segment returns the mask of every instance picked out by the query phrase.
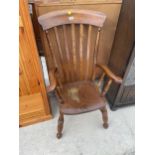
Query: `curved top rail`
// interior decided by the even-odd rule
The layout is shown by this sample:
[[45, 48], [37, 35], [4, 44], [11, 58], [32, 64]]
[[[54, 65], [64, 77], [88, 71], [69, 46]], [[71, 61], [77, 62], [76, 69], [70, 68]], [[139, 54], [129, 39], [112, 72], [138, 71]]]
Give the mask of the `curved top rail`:
[[45, 30], [46, 30], [56, 26], [68, 24], [86, 24], [95, 26], [100, 27], [102, 27], [105, 21], [106, 17], [106, 15], [104, 13], [96, 11], [88, 10], [74, 9], [68, 10], [70, 9], [67, 9], [63, 10], [53, 11], [45, 14], [38, 17], [38, 20], [44, 31]]

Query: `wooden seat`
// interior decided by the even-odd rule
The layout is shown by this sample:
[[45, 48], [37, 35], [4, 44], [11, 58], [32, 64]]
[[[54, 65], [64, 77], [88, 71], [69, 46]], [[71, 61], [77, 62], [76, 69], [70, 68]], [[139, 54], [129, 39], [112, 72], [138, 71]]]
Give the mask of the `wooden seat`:
[[100, 93], [94, 83], [87, 81], [79, 81], [81, 82], [77, 82], [66, 84], [63, 86], [63, 90], [64, 90], [62, 95], [64, 100], [64, 104], [60, 104], [60, 108], [62, 113], [66, 114], [70, 114], [70, 115], [74, 114], [78, 114], [95, 110], [104, 108], [105, 106], [105, 99], [102, 97], [101, 97]]
[[[90, 10], [72, 9], [73, 10], [63, 10], [50, 12], [39, 17], [38, 20], [41, 25], [47, 40], [49, 51], [45, 54], [46, 58], [49, 76], [50, 84], [47, 88], [47, 93], [55, 90], [59, 100], [60, 115], [58, 121], [58, 129], [57, 138], [61, 138], [64, 120], [64, 114], [68, 114], [70, 115], [83, 113], [99, 109], [102, 113], [103, 120], [104, 122], [103, 127], [106, 128], [108, 127], [108, 118], [105, 101], [105, 95], [113, 81], [118, 83], [122, 83], [122, 79], [112, 73], [108, 68], [108, 67], [102, 64], [98, 64], [97, 61], [98, 44], [100, 36], [100, 31], [104, 30], [103, 27], [106, 17], [104, 13], [99, 12]], [[104, 87], [101, 93], [99, 91], [101, 84], [105, 77], [107, 79], [104, 83]], [[100, 76], [96, 76], [96, 68], [98, 68], [101, 72]], [[98, 78], [97, 87], [93, 82]], [[53, 63], [53, 69], [51, 66]]]

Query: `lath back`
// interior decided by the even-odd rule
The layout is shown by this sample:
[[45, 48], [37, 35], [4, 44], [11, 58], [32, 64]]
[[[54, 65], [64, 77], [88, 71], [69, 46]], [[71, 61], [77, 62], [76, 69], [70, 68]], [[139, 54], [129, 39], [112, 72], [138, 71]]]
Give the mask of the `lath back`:
[[94, 11], [74, 9], [69, 11], [67, 10], [56, 11], [48, 13], [39, 17], [38, 20], [46, 34], [47, 39], [48, 41], [49, 47], [54, 57], [55, 61], [55, 65], [58, 69], [60, 76], [61, 82], [64, 83], [85, 80], [91, 80], [93, 73], [94, 65], [96, 61], [99, 36], [99, 32], [103, 25], [106, 18], [106, 16], [102, 13]]

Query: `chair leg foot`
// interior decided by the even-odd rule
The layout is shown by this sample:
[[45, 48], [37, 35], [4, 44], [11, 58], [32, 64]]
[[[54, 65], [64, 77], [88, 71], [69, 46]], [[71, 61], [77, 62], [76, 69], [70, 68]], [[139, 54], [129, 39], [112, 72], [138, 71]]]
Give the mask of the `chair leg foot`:
[[62, 133], [64, 120], [64, 116], [61, 112], [58, 120], [58, 129], [57, 127], [58, 132], [56, 136], [57, 136], [58, 140], [59, 139], [62, 137]]
[[62, 133], [57, 133], [57, 135], [56, 135], [59, 140], [62, 136]]
[[103, 126], [106, 130], [109, 126], [109, 124], [108, 123], [104, 123]]
[[102, 117], [104, 124], [103, 122], [103, 126], [106, 130], [109, 126], [108, 121], [108, 115], [106, 107], [103, 107], [105, 108], [101, 109]]

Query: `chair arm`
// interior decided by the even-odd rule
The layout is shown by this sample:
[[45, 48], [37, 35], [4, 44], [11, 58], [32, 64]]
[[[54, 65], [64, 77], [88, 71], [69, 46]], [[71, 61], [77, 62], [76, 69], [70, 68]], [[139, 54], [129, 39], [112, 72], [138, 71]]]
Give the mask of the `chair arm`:
[[103, 70], [104, 73], [112, 80], [117, 83], [121, 84], [122, 82], [122, 78], [118, 76], [115, 75], [107, 66], [99, 64], [96, 64], [96, 66]]
[[122, 78], [119, 77], [114, 74], [107, 66], [99, 64], [96, 64], [96, 66], [100, 68], [100, 70], [101, 68], [103, 72], [102, 75], [99, 80], [98, 85], [99, 86], [100, 86], [102, 81], [103, 81], [104, 76], [106, 75], [110, 78], [109, 79], [105, 85], [102, 92], [101, 96], [105, 96], [109, 89], [111, 85], [112, 81], [113, 81], [120, 84], [122, 83]]
[[57, 68], [50, 70], [49, 73], [49, 78], [50, 84], [51, 85], [47, 86], [46, 90], [48, 91], [46, 92], [51, 92], [52, 91], [56, 88], [57, 84], [56, 76], [55, 76], [57, 69]]

